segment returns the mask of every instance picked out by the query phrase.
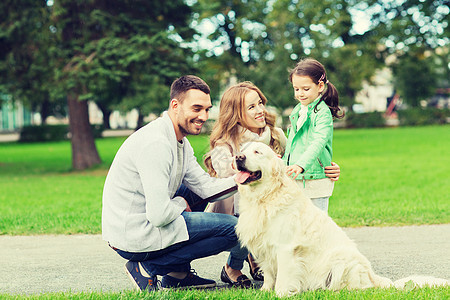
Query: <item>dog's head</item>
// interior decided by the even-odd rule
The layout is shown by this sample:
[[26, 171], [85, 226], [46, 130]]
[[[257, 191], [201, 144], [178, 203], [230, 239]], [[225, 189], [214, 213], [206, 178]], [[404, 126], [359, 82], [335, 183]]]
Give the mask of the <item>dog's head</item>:
[[273, 182], [278, 180], [280, 176], [285, 175], [285, 166], [283, 162], [273, 150], [268, 146], [259, 142], [249, 142], [251, 143], [246, 143], [242, 146], [241, 151], [235, 158], [236, 167], [239, 172], [237, 175], [236, 180], [240, 185], [255, 185], [271, 181]]

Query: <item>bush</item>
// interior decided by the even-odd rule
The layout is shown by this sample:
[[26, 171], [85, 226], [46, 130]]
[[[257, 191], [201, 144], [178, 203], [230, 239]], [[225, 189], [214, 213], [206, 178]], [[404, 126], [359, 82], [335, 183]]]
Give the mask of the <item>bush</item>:
[[32, 126], [25, 126], [21, 129], [19, 142], [33, 142], [50, 141], [54, 141], [63, 140], [67, 139], [68, 133], [68, 125], [42, 125], [36, 126], [30, 125]]
[[[32, 125], [30, 126], [25, 126], [21, 129], [19, 142], [33, 142], [56, 141], [65, 140], [69, 139], [69, 125]], [[101, 138], [104, 127], [103, 125], [91, 125], [92, 131], [95, 138]]]
[[446, 124], [447, 120], [450, 116], [450, 109], [426, 108], [408, 108], [410, 109], [400, 110], [397, 112], [400, 125], [414, 126], [421, 125], [442, 124]]
[[104, 130], [105, 129], [103, 124], [93, 124], [95, 125], [91, 125], [92, 130], [94, 138], [96, 139], [98, 138], [102, 138], [102, 134]]
[[346, 127], [351, 128], [361, 128], [380, 127], [384, 127], [385, 125], [385, 120], [381, 112], [357, 113], [359, 114], [352, 112], [347, 112], [346, 115], [345, 119]]

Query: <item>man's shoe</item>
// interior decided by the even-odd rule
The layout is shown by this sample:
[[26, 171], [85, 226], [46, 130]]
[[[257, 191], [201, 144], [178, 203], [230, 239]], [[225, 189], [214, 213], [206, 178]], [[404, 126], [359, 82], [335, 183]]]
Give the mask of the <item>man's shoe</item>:
[[163, 276], [161, 281], [161, 285], [163, 289], [173, 288], [177, 289], [194, 288], [208, 288], [216, 286], [216, 282], [212, 280], [202, 278], [196, 275], [196, 272], [193, 270], [191, 270], [184, 279], [178, 279], [168, 275]]
[[132, 281], [137, 289], [143, 291], [147, 290], [148, 291], [153, 291], [158, 290], [157, 283], [157, 276], [153, 275], [147, 276], [149, 275], [142, 266], [140, 262], [128, 261], [125, 266], [126, 273]]

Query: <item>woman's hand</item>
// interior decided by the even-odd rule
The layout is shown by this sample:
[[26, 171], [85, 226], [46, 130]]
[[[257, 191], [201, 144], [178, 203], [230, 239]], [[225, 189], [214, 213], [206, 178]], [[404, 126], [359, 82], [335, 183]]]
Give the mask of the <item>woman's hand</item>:
[[332, 161], [331, 166], [329, 166], [325, 167], [325, 173], [328, 178], [333, 181], [337, 181], [339, 179], [340, 173], [340, 166], [333, 162]]

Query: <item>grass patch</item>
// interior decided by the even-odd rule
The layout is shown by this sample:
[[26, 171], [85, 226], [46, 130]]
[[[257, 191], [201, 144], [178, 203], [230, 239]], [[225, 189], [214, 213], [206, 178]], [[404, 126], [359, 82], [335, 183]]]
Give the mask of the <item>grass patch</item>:
[[[75, 300], [80, 299], [147, 299], [158, 300], [181, 299], [208, 299], [225, 300], [234, 299], [238, 300], [243, 299], [256, 299], [261, 300], [278, 299], [274, 292], [265, 292], [258, 290], [221, 289], [208, 291], [202, 290], [192, 290], [176, 291], [176, 290], [152, 292], [148, 293], [127, 291], [118, 293], [53, 293], [30, 296], [16, 296], [0, 294], [0, 298], [5, 299], [41, 299], [71, 299]], [[372, 289], [352, 291], [344, 290], [338, 292], [317, 290], [303, 293], [287, 298], [292, 300], [301, 299], [307, 300], [324, 299], [334, 300], [361, 299], [369, 299], [374, 300], [381, 299], [385, 300], [409, 299], [413, 300], [422, 299], [448, 299], [450, 287], [440, 287], [432, 288], [426, 287], [406, 290], [397, 290], [393, 288], [387, 289]]]
[[[447, 167], [450, 163], [450, 157], [447, 153], [450, 146], [450, 126], [411, 127], [349, 130], [336, 130], [334, 137], [334, 161], [340, 165], [342, 173], [330, 202], [329, 213], [340, 226], [376, 226], [450, 223]], [[96, 141], [99, 153], [103, 161], [102, 165], [89, 170], [80, 172], [71, 170], [71, 151], [69, 142], [58, 142], [29, 144], [9, 143], [0, 143], [0, 234], [24, 235], [37, 234], [56, 234], [101, 233], [101, 201], [103, 185], [107, 171], [118, 149], [126, 138], [104, 138]], [[209, 148], [208, 136], [190, 136], [190, 140], [200, 161]]]
[[341, 167], [342, 175], [339, 181], [335, 186], [335, 190], [330, 202], [329, 212], [340, 226], [370, 226], [449, 223], [450, 200], [448, 190], [448, 174], [446, 168], [450, 163], [450, 156], [446, 154], [450, 146], [450, 126], [431, 126], [429, 127], [408, 127], [358, 130], [341, 130], [335, 131], [334, 145], [334, 159]]

